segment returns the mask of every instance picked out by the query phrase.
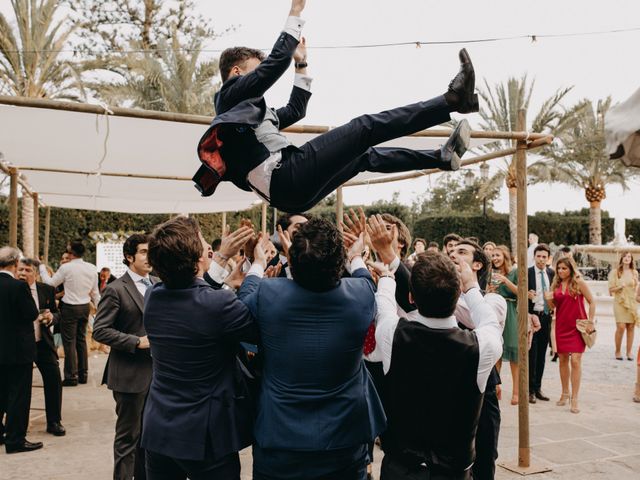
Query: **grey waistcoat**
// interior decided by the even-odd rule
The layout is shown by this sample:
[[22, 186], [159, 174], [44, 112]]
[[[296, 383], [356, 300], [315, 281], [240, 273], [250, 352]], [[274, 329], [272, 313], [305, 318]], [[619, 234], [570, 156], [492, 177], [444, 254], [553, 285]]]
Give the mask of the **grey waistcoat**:
[[264, 145], [272, 154], [280, 151], [290, 145], [290, 143], [285, 135], [279, 132], [279, 121], [274, 109], [267, 107], [263, 121], [254, 130], [257, 140]]

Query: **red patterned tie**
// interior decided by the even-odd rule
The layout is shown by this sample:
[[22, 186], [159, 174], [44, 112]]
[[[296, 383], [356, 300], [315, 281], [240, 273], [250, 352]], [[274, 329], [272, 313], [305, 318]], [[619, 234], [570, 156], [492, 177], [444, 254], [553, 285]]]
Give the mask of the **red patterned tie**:
[[369, 327], [365, 338], [364, 347], [364, 355], [368, 355], [372, 353], [375, 349], [376, 345], [375, 332], [376, 328], [375, 319]]

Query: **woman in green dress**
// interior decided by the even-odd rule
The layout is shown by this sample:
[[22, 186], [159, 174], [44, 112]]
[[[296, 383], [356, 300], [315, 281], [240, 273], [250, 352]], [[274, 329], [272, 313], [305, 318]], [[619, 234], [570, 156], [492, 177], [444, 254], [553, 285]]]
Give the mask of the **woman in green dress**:
[[504, 297], [507, 303], [507, 312], [503, 334], [503, 354], [502, 359], [498, 362], [497, 367], [500, 372], [502, 360], [509, 362], [513, 381], [513, 390], [511, 404], [518, 405], [518, 387], [519, 383], [518, 366], [518, 329], [517, 306], [517, 269], [512, 269], [511, 255], [508, 247], [504, 245], [499, 245], [494, 248], [491, 259], [493, 268], [491, 277], [491, 281], [487, 288], [488, 292], [496, 293]]

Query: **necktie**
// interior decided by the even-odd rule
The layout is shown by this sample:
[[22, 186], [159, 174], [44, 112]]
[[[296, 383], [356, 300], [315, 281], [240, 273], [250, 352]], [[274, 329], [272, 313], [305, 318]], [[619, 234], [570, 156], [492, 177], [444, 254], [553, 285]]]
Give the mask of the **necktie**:
[[370, 325], [366, 334], [365, 339], [364, 347], [363, 351], [364, 355], [368, 355], [372, 353], [375, 349], [376, 345], [375, 335], [376, 325], [374, 320]]
[[148, 289], [152, 285], [149, 279], [147, 278], [143, 278], [139, 281]]
[[544, 274], [542, 270], [540, 272], [541, 281], [541, 285], [543, 300], [543, 310], [544, 314], [548, 314], [549, 310], [547, 302], [545, 298], [544, 299], [544, 294], [547, 290], [547, 286], [545, 280]]

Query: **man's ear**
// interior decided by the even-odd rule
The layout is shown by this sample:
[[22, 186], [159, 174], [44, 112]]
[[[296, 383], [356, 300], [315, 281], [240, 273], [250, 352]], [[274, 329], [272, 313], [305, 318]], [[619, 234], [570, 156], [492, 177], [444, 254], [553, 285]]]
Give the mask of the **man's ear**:
[[230, 77], [240, 76], [243, 73], [238, 65], [236, 65], [232, 67], [230, 71], [229, 76]]

